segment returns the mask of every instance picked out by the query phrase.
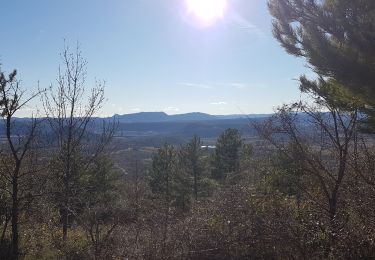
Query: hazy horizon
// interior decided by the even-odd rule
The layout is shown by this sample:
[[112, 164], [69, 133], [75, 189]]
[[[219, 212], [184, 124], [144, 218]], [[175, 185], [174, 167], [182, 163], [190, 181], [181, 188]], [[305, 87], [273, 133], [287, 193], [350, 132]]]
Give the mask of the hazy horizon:
[[[240, 116], [257, 115], [271, 115], [275, 114], [275, 112], [267, 113], [249, 113], [243, 114], [239, 113], [231, 114], [232, 113], [226, 114], [211, 114], [197, 111], [185, 112], [181, 112], [173, 113], [161, 111], [140, 111], [138, 112], [121, 113], [117, 113], [110, 115], [96, 115], [95, 117], [101, 118], [105, 118], [117, 116], [130, 115], [134, 115], [142, 113], [164, 113], [169, 116], [172, 116], [190, 114], [199, 113], [208, 115], [213, 116], [237, 116], [242, 117]], [[18, 116], [15, 118], [30, 118], [30, 116], [28, 115], [24, 115], [22, 116]], [[44, 115], [39, 115], [41, 114], [37, 115], [36, 114], [36, 118], [42, 118], [46, 116]]]

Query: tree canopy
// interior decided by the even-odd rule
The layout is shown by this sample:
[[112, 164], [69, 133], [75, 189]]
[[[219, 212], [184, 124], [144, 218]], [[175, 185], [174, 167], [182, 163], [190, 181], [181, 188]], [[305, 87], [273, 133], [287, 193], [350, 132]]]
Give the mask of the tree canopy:
[[315, 89], [327, 86], [321, 82], [327, 80], [334, 83], [336, 90], [339, 85], [344, 91], [331, 91], [329, 95], [338, 97], [344, 92], [346, 97], [355, 95], [355, 99], [359, 99], [363, 103], [353, 102], [364, 108], [369, 115], [375, 104], [375, 29], [375, 1], [371, 0], [352, 1], [348, 0], [269, 0], [269, 9], [273, 18], [273, 34], [287, 52], [298, 57], [304, 57], [313, 71], [320, 75], [320, 81], [316, 82], [308, 81], [305, 77], [301, 76], [301, 89], [305, 90], [315, 85]]
[[212, 174], [214, 178], [219, 179], [223, 179], [227, 173], [228, 174], [233, 173], [239, 170], [240, 149], [243, 143], [242, 138], [240, 132], [236, 129], [229, 128], [222, 133], [217, 140], [215, 153], [213, 160], [213, 170]]

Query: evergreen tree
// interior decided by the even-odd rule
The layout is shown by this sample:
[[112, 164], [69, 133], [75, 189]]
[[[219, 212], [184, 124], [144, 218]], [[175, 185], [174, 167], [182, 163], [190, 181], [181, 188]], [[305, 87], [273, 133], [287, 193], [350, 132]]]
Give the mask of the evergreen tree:
[[274, 35], [288, 53], [300, 57], [304, 57], [312, 68], [321, 78], [317, 81], [310, 81], [305, 77], [301, 76], [301, 90], [314, 89], [326, 95], [330, 95], [332, 101], [337, 100], [336, 105], [342, 105], [355, 107], [363, 108], [370, 116], [374, 113], [371, 108], [375, 106], [375, 43], [375, 1], [369, 0], [353, 1], [349, 0], [269, 0], [269, 9], [273, 18], [273, 29]]
[[237, 129], [233, 129], [229, 128], [222, 133], [219, 137], [216, 144], [216, 148], [213, 160], [213, 170], [212, 174], [215, 179], [221, 179], [225, 178], [225, 175], [238, 171], [240, 166], [240, 150], [243, 143], [242, 138], [240, 133]]
[[173, 205], [178, 211], [184, 211], [188, 209], [190, 198], [190, 186], [186, 177], [179, 167], [178, 154], [172, 145], [166, 144], [158, 150], [157, 154], [154, 155], [152, 162], [152, 169], [150, 177], [150, 186], [152, 191], [156, 196], [156, 198], [160, 199], [162, 204], [161, 209], [163, 211], [162, 230], [162, 255], [165, 256], [167, 249], [166, 245], [168, 238], [168, 231], [170, 224], [170, 220], [172, 213], [172, 209]]
[[184, 146], [180, 152], [180, 160], [182, 165], [184, 169], [193, 179], [193, 187], [194, 197], [196, 201], [198, 198], [198, 189], [199, 185], [202, 175], [203, 170], [201, 158], [202, 156], [202, 151], [201, 146], [202, 144], [200, 139], [196, 134], [188, 144]]
[[159, 196], [162, 200], [167, 208], [174, 206], [178, 209], [185, 210], [188, 208], [190, 197], [189, 181], [185, 173], [180, 167], [177, 152], [172, 145], [166, 144], [159, 149], [157, 154], [154, 155], [152, 162], [152, 169], [150, 179], [150, 185], [153, 193]]
[[121, 205], [120, 190], [121, 185], [119, 172], [114, 171], [112, 161], [106, 156], [100, 156], [81, 176], [82, 193], [80, 194], [81, 206], [80, 214], [77, 216], [78, 222], [86, 232], [88, 239], [92, 247], [93, 254], [95, 259], [110, 258], [111, 254], [112, 242], [113, 235], [119, 225], [134, 221], [134, 215], [131, 209], [126, 209]]

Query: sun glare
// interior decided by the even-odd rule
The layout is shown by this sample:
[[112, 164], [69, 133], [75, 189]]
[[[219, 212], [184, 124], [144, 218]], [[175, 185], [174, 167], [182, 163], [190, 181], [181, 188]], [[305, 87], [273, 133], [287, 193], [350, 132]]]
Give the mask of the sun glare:
[[225, 9], [227, 5], [227, 1], [225, 0], [186, 0], [187, 6], [187, 12], [192, 15], [204, 24], [208, 25], [212, 24], [223, 16], [224, 14]]

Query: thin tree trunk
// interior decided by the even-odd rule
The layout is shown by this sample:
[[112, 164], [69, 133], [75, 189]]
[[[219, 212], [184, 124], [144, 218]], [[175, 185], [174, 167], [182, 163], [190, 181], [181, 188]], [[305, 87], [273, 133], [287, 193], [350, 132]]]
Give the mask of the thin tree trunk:
[[6, 119], [6, 134], [7, 138], [13, 157], [15, 164], [15, 166], [12, 177], [12, 207], [11, 216], [12, 236], [11, 259], [17, 260], [19, 256], [19, 239], [18, 228], [19, 208], [18, 201], [19, 203], [18, 196], [18, 177], [20, 169], [21, 162], [17, 154], [17, 151], [13, 145], [11, 138], [11, 115], [8, 115]]
[[68, 229], [68, 214], [66, 206], [65, 206], [63, 210], [63, 217], [62, 215], [63, 221], [63, 241], [66, 241], [67, 237]]
[[19, 243], [18, 222], [19, 215], [18, 198], [18, 180], [19, 164], [18, 161], [15, 169], [15, 173], [12, 179], [12, 189], [13, 187], [12, 196], [12, 218], [11, 222], [12, 226], [12, 258], [13, 260], [17, 260], [19, 256]]
[[164, 257], [166, 253], [166, 244], [168, 236], [169, 215], [170, 213], [170, 180], [170, 176], [168, 167], [165, 167], [167, 176], [166, 177], [166, 209], [164, 223], [163, 240], [162, 253], [162, 257]]
[[195, 199], [197, 202], [198, 198], [198, 194], [197, 179], [197, 173], [195, 169], [194, 172], [194, 191]]
[[3, 228], [0, 241], [0, 247], [2, 248], [5, 238], [6, 233], [8, 226], [10, 218], [10, 216], [9, 218], [6, 214], [6, 219], [5, 219]]
[[68, 193], [67, 188], [68, 190], [67, 181], [64, 181], [65, 191], [64, 206], [62, 216], [62, 222], [63, 236], [63, 241], [66, 241], [67, 239], [68, 230], [69, 218], [69, 214], [68, 209], [69, 205], [68, 198]]

